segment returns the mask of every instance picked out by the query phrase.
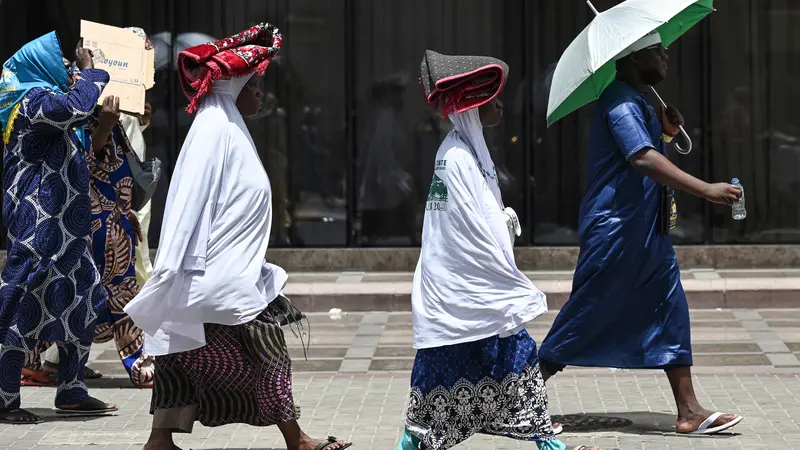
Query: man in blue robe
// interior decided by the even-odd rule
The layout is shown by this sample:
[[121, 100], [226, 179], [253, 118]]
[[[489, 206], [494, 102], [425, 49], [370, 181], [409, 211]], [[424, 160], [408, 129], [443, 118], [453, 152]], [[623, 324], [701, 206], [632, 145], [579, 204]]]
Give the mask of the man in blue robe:
[[639, 41], [617, 57], [617, 79], [600, 95], [592, 124], [588, 156], [587, 189], [581, 205], [579, 230], [580, 252], [570, 299], [561, 310], [539, 351], [540, 362], [545, 380], [568, 366], [665, 369], [675, 397], [678, 413], [676, 428], [679, 433], [713, 434], [734, 426], [742, 420], [741, 416], [708, 411], [699, 404], [693, 388], [691, 375], [692, 355], [688, 303], [681, 283], [678, 262], [668, 233], [676, 218], [671, 189], [680, 190], [718, 204], [731, 204], [741, 196], [741, 190], [727, 183], [709, 184], [686, 173], [668, 160], [666, 144], [678, 131], [684, 119], [674, 107], [662, 108], [659, 115], [647, 101], [649, 86], [657, 84], [666, 77], [668, 57], [656, 32]]

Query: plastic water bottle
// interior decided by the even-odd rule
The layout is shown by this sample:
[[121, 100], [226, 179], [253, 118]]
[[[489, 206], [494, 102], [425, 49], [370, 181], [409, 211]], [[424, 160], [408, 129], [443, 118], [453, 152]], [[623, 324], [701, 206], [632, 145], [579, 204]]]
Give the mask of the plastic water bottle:
[[746, 215], [745, 200], [744, 194], [744, 190], [738, 178], [732, 178], [731, 184], [739, 188], [742, 192], [741, 196], [739, 200], [733, 203], [732, 208], [732, 216], [734, 220], [741, 220], [745, 219]]

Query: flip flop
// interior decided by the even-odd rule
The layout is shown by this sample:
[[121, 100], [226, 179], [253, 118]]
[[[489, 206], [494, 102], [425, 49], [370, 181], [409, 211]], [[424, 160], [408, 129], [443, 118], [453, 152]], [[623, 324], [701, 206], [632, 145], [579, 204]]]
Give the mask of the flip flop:
[[715, 412], [709, 416], [706, 420], [701, 423], [697, 430], [683, 434], [704, 435], [709, 435], [718, 433], [733, 427], [739, 424], [743, 420], [743, 416], [736, 415], [734, 419], [724, 424], [713, 428], [709, 428], [717, 419], [724, 414], [720, 412]]
[[558, 423], [554, 423], [552, 424], [553, 428], [553, 434], [555, 435], [559, 435], [563, 433], [564, 429], [562, 425]]
[[[331, 436], [329, 436], [326, 441], [321, 442], [320, 444], [315, 447], [315, 450], [323, 450], [335, 443], [339, 442], [338, 438]], [[336, 449], [337, 450], [341, 450], [349, 448], [353, 445], [351, 442], [343, 442], [343, 446]]]
[[53, 386], [57, 385], [57, 379], [52, 378], [50, 374], [44, 371], [35, 371], [23, 368], [20, 383], [21, 386], [34, 387], [40, 387]]
[[103, 375], [100, 371], [92, 369], [85, 365], [84, 370], [84, 379], [99, 379], [103, 377]]
[[[0, 410], [0, 424], [17, 425], [31, 425], [40, 424], [44, 422], [42, 418], [26, 410], [20, 409], [14, 409], [10, 410]], [[9, 420], [14, 417], [18, 420]]]
[[92, 397], [90, 397], [85, 400], [76, 408], [64, 408], [56, 405], [56, 414], [73, 415], [95, 414], [100, 415], [118, 411], [118, 407], [108, 407], [106, 403]]

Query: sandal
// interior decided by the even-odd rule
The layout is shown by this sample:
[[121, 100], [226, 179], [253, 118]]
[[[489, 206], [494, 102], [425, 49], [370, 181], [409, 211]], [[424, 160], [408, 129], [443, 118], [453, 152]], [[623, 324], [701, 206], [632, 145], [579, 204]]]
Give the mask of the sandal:
[[730, 421], [717, 426], [713, 426], [716, 421], [725, 414], [720, 412], [716, 412], [712, 414], [701, 423], [695, 431], [688, 432], [680, 434], [710, 435], [719, 433], [737, 425], [743, 420], [743, 416], [736, 415]]
[[68, 407], [56, 405], [56, 413], [68, 415], [71, 414], [103, 414], [115, 412], [119, 409], [114, 405], [107, 404], [93, 397], [89, 397], [77, 406], [73, 407]]
[[54, 363], [48, 361], [44, 361], [42, 364], [42, 370], [47, 373], [52, 375], [53, 376], [57, 376], [58, 370], [58, 365]]
[[[321, 442], [320, 444], [315, 447], [315, 450], [324, 450], [334, 444], [341, 441], [337, 437], [329, 436], [326, 441]], [[352, 446], [352, 442], [342, 442], [343, 446], [337, 448], [334, 450], [341, 450], [346, 449]]]
[[99, 379], [103, 377], [103, 375], [100, 371], [92, 369], [85, 365], [84, 370], [84, 379]]
[[50, 374], [45, 371], [36, 371], [24, 368], [23, 367], [20, 383], [21, 386], [36, 387], [53, 386], [57, 385], [57, 380], [53, 378]]
[[29, 425], [40, 424], [44, 422], [42, 418], [26, 410], [20, 409], [13, 409], [9, 410], [0, 410], [0, 424], [19, 425]]

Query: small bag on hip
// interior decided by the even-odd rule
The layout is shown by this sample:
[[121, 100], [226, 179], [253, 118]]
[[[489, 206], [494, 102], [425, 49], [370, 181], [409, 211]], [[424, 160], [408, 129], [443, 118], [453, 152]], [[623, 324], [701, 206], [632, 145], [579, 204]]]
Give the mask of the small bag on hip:
[[667, 186], [662, 186], [661, 191], [661, 201], [659, 211], [659, 231], [664, 234], [668, 234], [676, 228], [678, 219], [677, 207], [675, 199], [674, 189]]

